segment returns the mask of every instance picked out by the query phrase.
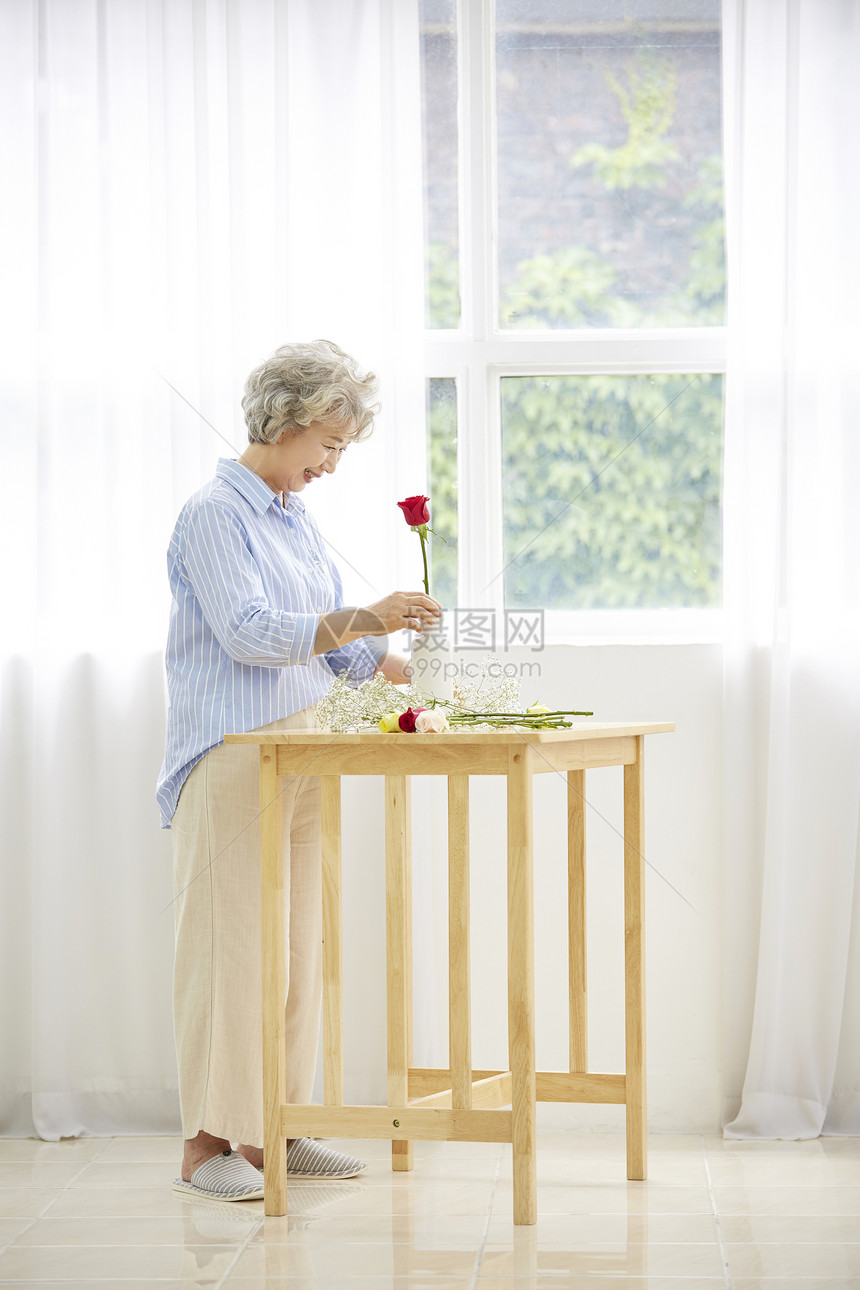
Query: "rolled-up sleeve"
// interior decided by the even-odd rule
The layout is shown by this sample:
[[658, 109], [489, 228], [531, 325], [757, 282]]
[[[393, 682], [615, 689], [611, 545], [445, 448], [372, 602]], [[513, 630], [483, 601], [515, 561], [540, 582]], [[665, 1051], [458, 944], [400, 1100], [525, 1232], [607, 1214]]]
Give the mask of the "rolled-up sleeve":
[[375, 673], [386, 650], [369, 642], [367, 638], [362, 638], [335, 650], [326, 652], [324, 656], [329, 666], [335, 674], [349, 673], [351, 679], [357, 684], [371, 678]]
[[181, 546], [183, 572], [213, 633], [229, 657], [242, 664], [272, 667], [287, 667], [311, 661], [319, 623], [319, 614], [290, 612], [271, 606], [241, 523], [231, 510], [211, 501], [194, 509], [189, 515]]

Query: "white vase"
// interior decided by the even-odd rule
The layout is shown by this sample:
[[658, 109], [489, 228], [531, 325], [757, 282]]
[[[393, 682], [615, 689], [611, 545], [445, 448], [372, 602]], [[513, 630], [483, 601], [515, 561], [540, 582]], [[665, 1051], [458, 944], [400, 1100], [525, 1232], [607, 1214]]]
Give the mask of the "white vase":
[[411, 644], [412, 683], [425, 696], [441, 700], [453, 700], [453, 684], [456, 671], [450, 639], [444, 625], [440, 626], [427, 633], [413, 633]]

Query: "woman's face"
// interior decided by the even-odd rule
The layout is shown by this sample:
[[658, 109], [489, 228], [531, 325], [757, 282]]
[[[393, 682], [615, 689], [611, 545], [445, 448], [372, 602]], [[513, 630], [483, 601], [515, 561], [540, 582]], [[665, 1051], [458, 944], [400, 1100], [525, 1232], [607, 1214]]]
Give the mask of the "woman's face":
[[333, 429], [320, 422], [313, 422], [306, 428], [293, 431], [286, 430], [274, 446], [273, 475], [279, 481], [275, 491], [300, 492], [324, 473], [333, 473], [352, 436], [342, 429]]

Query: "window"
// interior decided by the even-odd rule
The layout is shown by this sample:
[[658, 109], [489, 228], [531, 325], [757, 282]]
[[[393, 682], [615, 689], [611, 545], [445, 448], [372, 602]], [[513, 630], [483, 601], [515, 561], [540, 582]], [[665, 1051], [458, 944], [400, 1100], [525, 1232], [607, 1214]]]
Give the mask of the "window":
[[429, 482], [435, 527], [449, 541], [431, 543], [435, 587], [446, 604], [506, 611], [533, 608], [547, 611], [547, 638], [713, 639], [721, 598], [722, 373], [725, 365], [719, 0], [420, 0], [424, 120]]

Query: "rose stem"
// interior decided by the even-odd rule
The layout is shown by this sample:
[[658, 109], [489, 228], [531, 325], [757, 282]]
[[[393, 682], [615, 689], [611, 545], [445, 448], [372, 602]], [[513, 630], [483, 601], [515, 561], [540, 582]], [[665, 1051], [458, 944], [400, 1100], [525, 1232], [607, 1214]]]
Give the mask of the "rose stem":
[[421, 527], [415, 529], [420, 538], [424, 572], [424, 578], [425, 594], [429, 595], [429, 583], [427, 559], [425, 541], [426, 543], [425, 535]]

